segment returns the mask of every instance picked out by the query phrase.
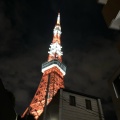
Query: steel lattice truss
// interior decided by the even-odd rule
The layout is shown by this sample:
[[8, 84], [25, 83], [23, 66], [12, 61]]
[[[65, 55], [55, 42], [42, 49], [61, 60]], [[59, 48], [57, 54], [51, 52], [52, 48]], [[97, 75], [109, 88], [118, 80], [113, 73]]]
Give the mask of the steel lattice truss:
[[[44, 73], [43, 75], [37, 90], [31, 103], [30, 104], [29, 109], [28, 107], [24, 114], [30, 113], [30, 114], [34, 115], [35, 119], [39, 119], [38, 118], [41, 114], [43, 112], [45, 101], [46, 91], [48, 80], [48, 74], [50, 74], [50, 81], [49, 88], [49, 92], [47, 100], [47, 105], [49, 104], [53, 97], [57, 92], [60, 88], [64, 88], [63, 76], [61, 76], [61, 74], [60, 70], [58, 68], [54, 67], [55, 68], [50, 69], [52, 70], [46, 71], [45, 75]], [[59, 72], [60, 74], [58, 74]]]

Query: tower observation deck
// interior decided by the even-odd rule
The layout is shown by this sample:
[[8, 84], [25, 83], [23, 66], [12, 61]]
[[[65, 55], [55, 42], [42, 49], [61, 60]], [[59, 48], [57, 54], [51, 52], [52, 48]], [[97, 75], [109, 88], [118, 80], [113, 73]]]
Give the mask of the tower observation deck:
[[[45, 104], [48, 105], [51, 101], [53, 97], [54, 96], [55, 96], [57, 92], [60, 88], [64, 88], [64, 83], [63, 78], [66, 73], [66, 67], [62, 62], [62, 58], [63, 52], [60, 50], [62, 49], [60, 37], [61, 37], [61, 33], [60, 18], [60, 13], [58, 13], [57, 22], [54, 28], [53, 33], [53, 39], [48, 52], [48, 61], [42, 64], [42, 70], [41, 68], [42, 74], [43, 72], [42, 78], [35, 94], [30, 104], [25, 111], [22, 116], [23, 118], [25, 115], [32, 114], [36, 120], [38, 119], [41, 114], [42, 114], [44, 110]], [[47, 103], [45, 103], [46, 97], [47, 95]], [[47, 88], [48, 90], [48, 96], [47, 93]]]

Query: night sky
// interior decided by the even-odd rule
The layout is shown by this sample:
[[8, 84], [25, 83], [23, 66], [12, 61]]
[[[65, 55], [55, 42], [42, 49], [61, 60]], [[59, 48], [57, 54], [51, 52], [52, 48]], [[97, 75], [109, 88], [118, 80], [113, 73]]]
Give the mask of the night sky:
[[120, 64], [120, 32], [118, 31], [108, 29], [102, 15], [102, 8], [103, 6], [97, 3], [97, 0], [33, 0], [1, 0], [0, 3], [0, 76], [4, 84], [5, 88], [13, 92], [15, 96], [16, 100], [16, 109], [17, 113], [22, 114], [31, 101], [34, 95], [40, 81], [42, 75], [41, 70], [41, 64], [47, 60], [48, 54], [48, 49], [50, 44], [52, 40], [53, 33], [53, 29], [55, 25], [58, 11], [60, 11], [61, 15], [61, 19], [62, 35], [61, 40], [63, 49], [63, 62], [67, 67], [67, 72], [65, 78], [64, 77], [65, 87], [68, 89], [96, 96], [102, 98], [102, 103], [105, 116], [106, 120], [116, 120], [116, 118], [113, 107], [108, 86], [108, 81], [111, 77]]

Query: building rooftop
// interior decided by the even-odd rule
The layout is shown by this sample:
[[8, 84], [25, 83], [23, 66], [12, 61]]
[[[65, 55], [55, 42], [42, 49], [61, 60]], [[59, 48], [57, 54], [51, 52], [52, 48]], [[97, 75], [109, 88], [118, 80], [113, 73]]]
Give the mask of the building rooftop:
[[83, 96], [88, 97], [95, 99], [100, 99], [100, 97], [89, 95], [84, 93], [78, 92], [71, 90], [67, 89], [63, 89], [63, 91], [69, 92], [75, 94]]

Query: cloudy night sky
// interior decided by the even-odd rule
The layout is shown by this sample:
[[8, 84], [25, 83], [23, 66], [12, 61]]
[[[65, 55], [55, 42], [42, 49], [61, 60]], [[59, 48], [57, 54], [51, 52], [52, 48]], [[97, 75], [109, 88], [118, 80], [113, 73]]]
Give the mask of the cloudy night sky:
[[67, 67], [67, 71], [66, 75], [64, 79], [65, 87], [72, 90], [88, 94], [102, 98], [102, 103], [105, 116], [106, 120], [116, 120], [116, 118], [108, 86], [108, 81], [111, 77], [120, 64], [120, 32], [118, 31], [108, 29], [102, 15], [102, 8], [103, 6], [97, 3], [97, 0], [33, 0], [1, 0], [0, 3], [0, 76], [4, 84], [5, 88], [13, 92], [16, 99], [16, 109], [17, 113], [22, 114], [31, 101], [37, 88], [39, 83], [42, 76], [41, 69], [41, 64], [47, 60], [48, 54], [48, 50], [49, 46], [52, 41], [53, 33], [53, 29], [56, 23], [57, 13], [59, 10], [61, 14], [61, 19], [62, 35], [61, 40], [63, 49], [63, 62]]

